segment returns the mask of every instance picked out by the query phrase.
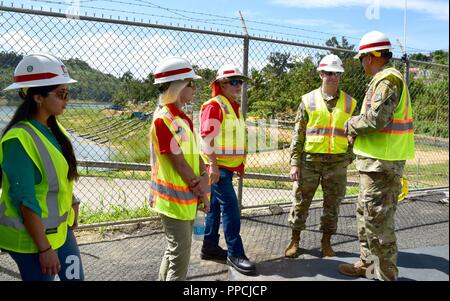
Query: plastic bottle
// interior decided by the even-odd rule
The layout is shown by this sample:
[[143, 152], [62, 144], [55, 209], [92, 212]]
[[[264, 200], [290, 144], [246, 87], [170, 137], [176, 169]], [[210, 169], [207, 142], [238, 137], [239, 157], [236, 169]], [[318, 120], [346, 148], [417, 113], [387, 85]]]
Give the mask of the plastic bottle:
[[204, 239], [205, 229], [205, 214], [204, 212], [199, 210], [198, 212], [197, 210], [196, 220], [195, 218], [193, 229], [193, 234], [194, 240], [202, 241]]

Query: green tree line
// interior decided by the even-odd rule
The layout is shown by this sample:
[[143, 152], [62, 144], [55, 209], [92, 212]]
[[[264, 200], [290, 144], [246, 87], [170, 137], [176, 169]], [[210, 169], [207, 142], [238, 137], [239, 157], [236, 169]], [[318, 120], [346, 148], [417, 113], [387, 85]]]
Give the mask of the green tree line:
[[[337, 50], [339, 49], [354, 50], [355, 45], [351, 45], [344, 37], [339, 41], [335, 36], [325, 42], [328, 47], [339, 48], [331, 52], [319, 51], [308, 56], [301, 56], [288, 52], [273, 52], [268, 55], [266, 65], [259, 69], [250, 69], [249, 74], [252, 79], [248, 86], [248, 115], [258, 118], [277, 118], [285, 120], [293, 120], [302, 95], [320, 86], [321, 82], [316, 69], [318, 63], [322, 57], [330, 53], [334, 53], [342, 59], [345, 71], [340, 82], [341, 88], [358, 100], [358, 106], [355, 112], [359, 112], [359, 107], [363, 100], [370, 78], [366, 76], [360, 62], [354, 59], [352, 52]], [[131, 103], [147, 103], [151, 109], [157, 104], [158, 90], [153, 83], [154, 78], [151, 73], [144, 79], [136, 78], [129, 70], [119, 77], [103, 73], [91, 67], [85, 62], [76, 58], [63, 61], [67, 66], [72, 77], [78, 80], [78, 84], [71, 86], [71, 99], [113, 103], [125, 106]], [[419, 64], [410, 75], [410, 89], [414, 113], [416, 132], [439, 137], [448, 137], [448, 100], [449, 90], [447, 69]], [[193, 110], [198, 111], [202, 102], [208, 100], [211, 96], [210, 84], [214, 79], [216, 70], [194, 66], [195, 72], [203, 78], [195, 83], [197, 88]], [[22, 55], [11, 52], [0, 52], [0, 88], [5, 87], [11, 83], [13, 72], [16, 65], [22, 59]], [[410, 55], [411, 59], [448, 65], [448, 52], [439, 50], [426, 55], [419, 53]], [[0, 97], [10, 102], [17, 101], [17, 95], [13, 92], [1, 92]], [[399, 70], [404, 71], [403, 63], [393, 63]]]

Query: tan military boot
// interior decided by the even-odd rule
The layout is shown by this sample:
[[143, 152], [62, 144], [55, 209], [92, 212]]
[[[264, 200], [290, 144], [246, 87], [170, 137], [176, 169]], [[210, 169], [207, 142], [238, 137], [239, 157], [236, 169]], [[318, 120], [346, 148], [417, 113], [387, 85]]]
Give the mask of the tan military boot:
[[321, 243], [322, 255], [324, 257], [331, 257], [335, 256], [335, 253], [331, 247], [331, 236], [330, 234], [326, 234], [324, 233], [322, 237]]
[[338, 271], [343, 274], [348, 276], [357, 277], [366, 277], [366, 272], [367, 268], [362, 261], [359, 260], [359, 261], [353, 264], [340, 264], [338, 268]]
[[300, 235], [300, 231], [296, 230], [292, 230], [292, 236], [291, 241], [285, 251], [285, 256], [291, 258], [296, 257], [299, 249]]

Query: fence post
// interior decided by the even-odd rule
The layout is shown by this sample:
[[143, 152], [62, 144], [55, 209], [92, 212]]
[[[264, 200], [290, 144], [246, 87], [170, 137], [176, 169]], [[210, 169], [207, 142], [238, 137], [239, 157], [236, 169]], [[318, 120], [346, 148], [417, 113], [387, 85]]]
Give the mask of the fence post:
[[[250, 40], [246, 26], [242, 15], [240, 11], [239, 12], [244, 33], [245, 36], [243, 42], [243, 74], [248, 77], [248, 69], [249, 47], [249, 40]], [[243, 116], [244, 120], [246, 119], [247, 105], [247, 84], [245, 81], [242, 86], [241, 103], [241, 109]], [[242, 177], [239, 177], [238, 186], [238, 194], [239, 208], [242, 209], [243, 185], [244, 174]]]
[[402, 58], [405, 62], [405, 73], [404, 77], [405, 81], [407, 87], [409, 87], [409, 83], [410, 63], [409, 59], [406, 53], [405, 53]]

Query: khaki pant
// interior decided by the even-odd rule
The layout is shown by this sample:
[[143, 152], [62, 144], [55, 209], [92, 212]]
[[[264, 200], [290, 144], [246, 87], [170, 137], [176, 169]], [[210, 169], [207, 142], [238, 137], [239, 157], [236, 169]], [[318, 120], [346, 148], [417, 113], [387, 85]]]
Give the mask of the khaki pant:
[[193, 226], [194, 220], [179, 220], [168, 217], [160, 213], [160, 216], [168, 244], [161, 263], [159, 274], [159, 281], [182, 281], [186, 280], [190, 258]]
[[320, 229], [323, 233], [332, 235], [336, 233], [337, 228], [340, 202], [345, 198], [347, 179], [347, 167], [349, 163], [347, 160], [337, 162], [320, 162], [302, 161], [299, 180], [295, 182], [293, 188], [295, 197], [288, 219], [288, 224], [292, 229], [300, 231], [306, 229], [306, 221], [309, 214], [309, 210], [313, 197], [320, 183], [323, 191], [323, 214], [321, 218], [321, 224]]

